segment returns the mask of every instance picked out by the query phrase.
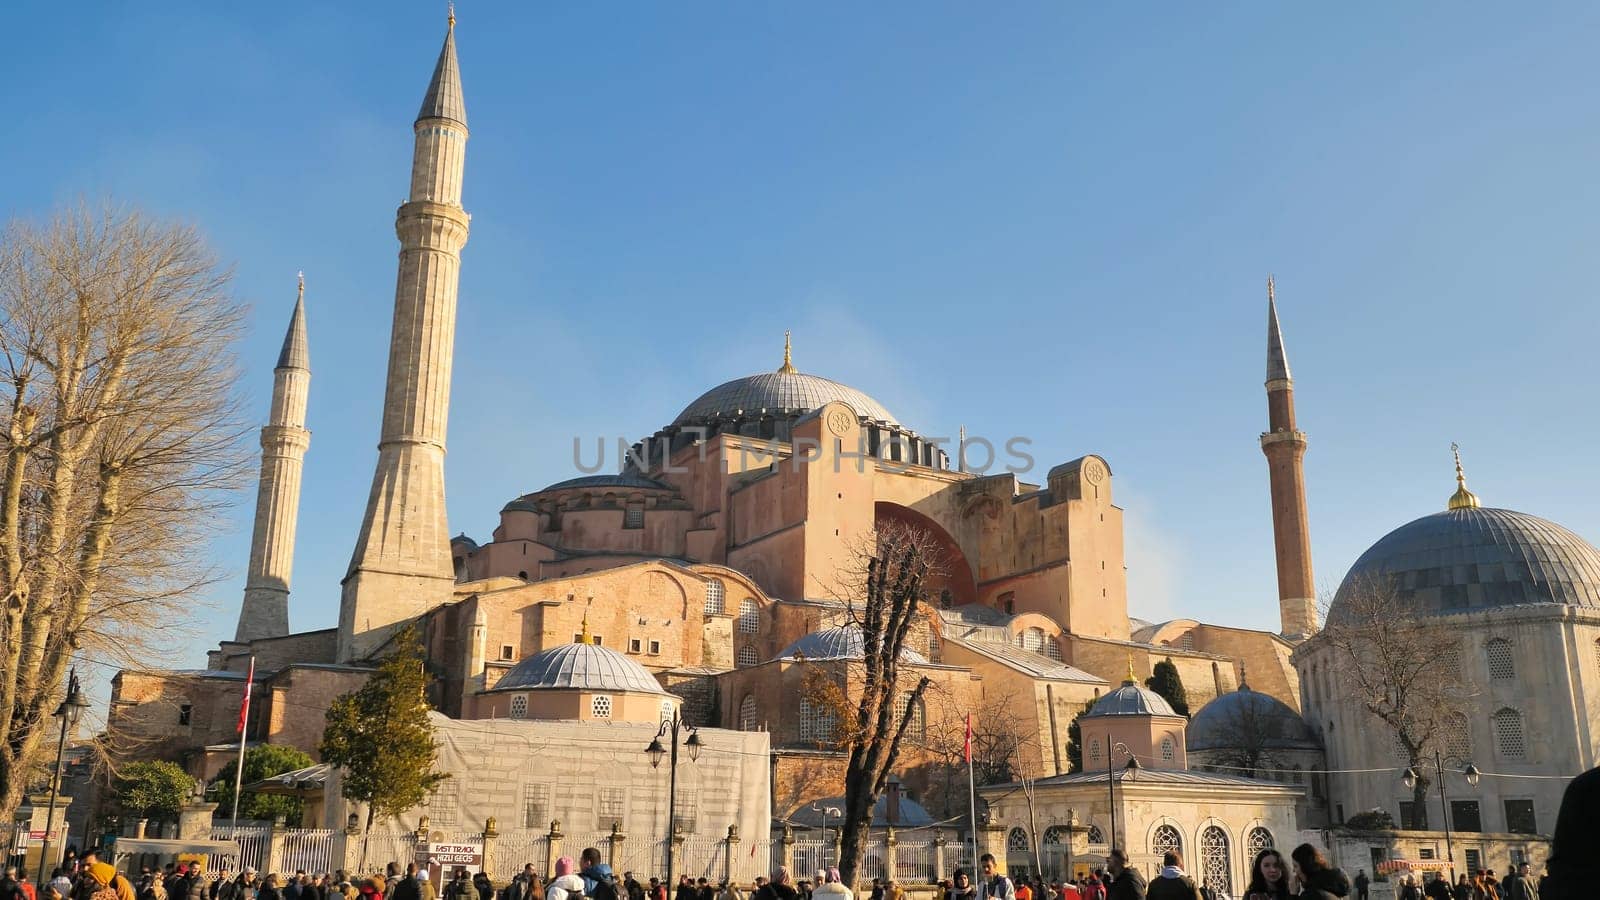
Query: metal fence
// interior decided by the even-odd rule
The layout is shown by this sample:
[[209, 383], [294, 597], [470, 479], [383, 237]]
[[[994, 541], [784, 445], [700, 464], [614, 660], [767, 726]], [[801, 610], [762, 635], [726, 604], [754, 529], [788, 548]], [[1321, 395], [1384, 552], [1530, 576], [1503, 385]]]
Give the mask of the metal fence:
[[[357, 834], [349, 838], [351, 848], [349, 852], [352, 867], [359, 871], [382, 871], [388, 862], [399, 862], [402, 866], [414, 859], [416, 836], [413, 832], [375, 832], [364, 836]], [[365, 845], [365, 862], [361, 862]]]
[[233, 872], [238, 872], [247, 866], [263, 871], [268, 858], [271, 840], [271, 829], [267, 827], [212, 827], [211, 838], [218, 840], [233, 840], [239, 845], [238, 857], [230, 859], [224, 855], [214, 854], [207, 859], [207, 871], [216, 872], [225, 868]]
[[542, 876], [549, 844], [547, 831], [515, 830], [501, 833], [496, 840], [495, 851], [493, 855], [491, 877], [498, 881], [508, 880], [519, 874], [525, 864], [532, 863]]
[[335, 843], [335, 833], [330, 829], [294, 829], [285, 832], [281, 859], [278, 867], [284, 873], [303, 871], [310, 873], [330, 873], [343, 867], [344, 859], [334, 859]]
[[895, 880], [903, 884], [920, 884], [936, 882], [942, 875], [936, 871], [935, 864], [936, 860], [934, 844], [931, 840], [900, 840], [897, 844], [895, 858]]

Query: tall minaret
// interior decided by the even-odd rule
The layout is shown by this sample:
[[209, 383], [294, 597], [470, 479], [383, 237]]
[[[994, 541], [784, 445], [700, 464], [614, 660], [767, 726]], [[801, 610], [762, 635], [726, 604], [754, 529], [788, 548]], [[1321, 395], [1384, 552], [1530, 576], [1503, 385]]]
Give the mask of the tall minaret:
[[1292, 382], [1276, 310], [1273, 280], [1269, 275], [1267, 285], [1268, 299], [1267, 370], [1266, 383], [1270, 430], [1260, 436], [1261, 447], [1268, 460], [1282, 631], [1283, 636], [1293, 639], [1308, 637], [1317, 627], [1315, 594], [1302, 462], [1308, 442], [1304, 433], [1296, 429]]
[[310, 372], [304, 305], [304, 278], [301, 274], [296, 303], [275, 369], [269, 422], [261, 430], [262, 457], [250, 557], [245, 592], [234, 641], [286, 636], [289, 632], [288, 603], [304, 456], [309, 446], [310, 432], [305, 428]]
[[445, 508], [444, 456], [461, 249], [467, 241], [470, 218], [461, 205], [464, 153], [468, 132], [453, 32], [454, 13], [414, 128], [414, 150], [409, 200], [398, 209], [395, 229], [401, 243], [378, 461], [366, 512], [342, 591], [337, 656], [340, 661], [363, 659], [379, 649], [396, 627], [449, 598], [454, 581]]

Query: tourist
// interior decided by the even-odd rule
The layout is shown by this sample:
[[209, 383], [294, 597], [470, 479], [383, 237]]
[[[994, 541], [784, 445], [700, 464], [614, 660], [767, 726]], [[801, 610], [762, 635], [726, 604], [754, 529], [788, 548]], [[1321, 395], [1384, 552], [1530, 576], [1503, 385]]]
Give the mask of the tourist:
[[[429, 870], [425, 868], [416, 867], [412, 863], [412, 867], [416, 868], [415, 882], [419, 895], [419, 900], [439, 900], [437, 888], [432, 882]], [[397, 900], [399, 899], [397, 890]]]
[[554, 876], [546, 886], [546, 900], [576, 900], [584, 895], [585, 886], [583, 878], [576, 873], [576, 867], [571, 857], [563, 856], [556, 860]]
[[1363, 869], [1360, 869], [1354, 880], [1354, 886], [1357, 892], [1356, 900], [1369, 900], [1369, 894], [1370, 880]]
[[1151, 900], [1201, 900], [1201, 895], [1193, 880], [1183, 872], [1181, 855], [1176, 851], [1170, 850], [1163, 853], [1163, 867], [1157, 877], [1149, 882], [1145, 896]]
[[[649, 881], [649, 888], [648, 892], [649, 900], [667, 900], [667, 893], [665, 885], [657, 878], [651, 877]], [[762, 880], [758, 878], [758, 883]]]
[[1431, 900], [1453, 900], [1450, 886], [1443, 871], [1436, 871], [1426, 884], [1423, 891], [1424, 895]]
[[[118, 873], [112, 865], [93, 859], [86, 867], [82, 886], [86, 887], [90, 900], [135, 900], [133, 887], [126, 877]], [[86, 860], [93, 858], [91, 854], [85, 853]]]
[[687, 875], [680, 875], [678, 884], [674, 893], [674, 900], [698, 900], [698, 896], [693, 883]]
[[462, 867], [458, 867], [450, 881], [445, 885], [443, 893], [443, 900], [475, 900], [476, 892], [468, 877], [466, 870]]
[[761, 885], [758, 878], [758, 889], [752, 896], [751, 900], [798, 900], [799, 894], [790, 882], [791, 876], [787, 867], [781, 865], [773, 872], [771, 880]]
[[1298, 897], [1302, 900], [1337, 900], [1348, 896], [1350, 889], [1348, 878], [1342, 871], [1331, 866], [1317, 849], [1307, 842], [1297, 847], [1291, 855], [1301, 888]]
[[260, 889], [256, 894], [257, 900], [284, 900], [279, 874], [271, 873], [266, 876]]
[[1016, 894], [1014, 884], [1004, 873], [1000, 872], [994, 855], [985, 853], [979, 858], [983, 878], [978, 882], [978, 900], [1015, 900]]
[[[582, 867], [579, 873], [585, 885], [584, 896], [598, 900], [620, 900], [616, 877], [610, 865], [604, 862], [600, 851], [595, 847], [584, 848], [580, 857]], [[710, 900], [709, 896], [703, 900]]]
[[1253, 863], [1250, 881], [1245, 893], [1246, 900], [1287, 900], [1293, 896], [1290, 888], [1288, 868], [1283, 857], [1279, 851], [1269, 848], [1261, 851], [1257, 854]]
[[1080, 886], [1080, 892], [1084, 900], [1106, 900], [1107, 895], [1103, 869], [1097, 867], [1093, 870], [1092, 877], [1083, 880]]
[[302, 900], [306, 872], [302, 869], [296, 871], [292, 877], [288, 878], [283, 890], [284, 900]]
[[256, 870], [252, 867], [246, 866], [242, 871], [234, 886], [234, 895], [232, 900], [255, 900], [260, 888]]
[[[392, 891], [396, 888], [391, 881], [383, 876], [375, 874], [369, 878], [361, 880], [357, 892], [358, 900], [381, 900], [385, 895], [385, 891]], [[397, 865], [390, 863], [389, 871], [397, 871]]]
[[715, 900], [715, 891], [710, 885], [707, 879], [701, 877], [696, 883], [696, 894], [697, 900]]
[[1540, 894], [1537, 885], [1531, 875], [1529, 864], [1525, 861], [1518, 864], [1513, 873], [1509, 875], [1502, 884], [1502, 892], [1503, 900], [1540, 900]]
[[735, 884], [725, 881], [719, 885], [715, 900], [744, 900], [742, 893]]
[[635, 877], [633, 872], [629, 871], [624, 873], [623, 882], [624, 890], [627, 896], [627, 900], [645, 900], [645, 889]]
[[1452, 900], [1473, 900], [1473, 896], [1474, 892], [1473, 887], [1466, 873], [1461, 873], [1458, 878], [1452, 889]]
[[886, 879], [885, 886], [885, 900], [904, 900], [905, 896], [905, 892], [896, 880], [892, 879]]
[[[946, 900], [976, 900], [976, 889], [965, 870], [961, 868], [956, 868], [953, 873], [952, 884], [946, 895]], [[881, 900], [881, 893], [875, 893], [873, 900]], [[874, 879], [875, 886], [878, 881]]]
[[1125, 851], [1120, 848], [1113, 848], [1108, 855], [1106, 895], [1107, 900], [1143, 900], [1146, 896], [1146, 886], [1143, 877], [1137, 872], [1127, 867], [1127, 859]]
[[[71, 897], [72, 889], [72, 881], [68, 874], [71, 870], [67, 865], [53, 870], [50, 886], [54, 888], [59, 896], [63, 898]], [[72, 855], [69, 851], [69, 860]]]
[[1034, 900], [1035, 893], [1027, 878], [1019, 878], [1015, 883], [1014, 892], [1015, 900]]
[[472, 884], [477, 892], [477, 900], [495, 900], [495, 889], [489, 876], [486, 872], [480, 871], [472, 876]]
[[853, 900], [853, 893], [847, 886], [842, 883], [839, 870], [835, 867], [830, 867], [825, 871], [823, 882], [814, 890], [813, 895], [814, 900]]

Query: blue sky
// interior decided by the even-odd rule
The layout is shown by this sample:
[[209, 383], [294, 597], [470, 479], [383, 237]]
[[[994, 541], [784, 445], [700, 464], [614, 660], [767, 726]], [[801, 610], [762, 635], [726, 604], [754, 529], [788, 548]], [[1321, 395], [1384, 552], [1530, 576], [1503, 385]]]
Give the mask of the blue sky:
[[[1544, 515], [1599, 540], [1594, 415], [1600, 136], [1600, 7], [1582, 4], [1273, 4], [891, 3], [494, 4], [462, 0], [457, 31], [471, 128], [464, 202], [474, 218], [463, 266], [448, 470], [451, 529], [486, 539], [505, 500], [573, 473], [572, 437], [648, 435], [709, 386], [779, 364], [783, 329], [794, 329], [796, 365], [867, 390], [920, 432], [1030, 437], [1041, 468], [1094, 451], [1110, 460], [1126, 520], [1132, 613], [1277, 627], [1265, 461], [1255, 441], [1264, 426], [1264, 276], [1273, 271], [1298, 394], [1318, 582], [1330, 590], [1359, 552], [1393, 526], [1441, 508], [1452, 489], [1449, 442], [1461, 442], [1472, 488], [1487, 502]], [[313, 370], [307, 463], [291, 615], [295, 628], [330, 627], [373, 466], [395, 266], [393, 215], [407, 188], [411, 126], [444, 30], [443, 3], [169, 3], [15, 7], [0, 79], [13, 123], [0, 147], [9, 215], [37, 215], [80, 196], [113, 198], [198, 224], [236, 270], [238, 295], [253, 305], [252, 332], [240, 349], [252, 416], [263, 416], [297, 270], [305, 269]], [[251, 493], [207, 553], [232, 573], [170, 663], [194, 663], [233, 627], [248, 546]]]

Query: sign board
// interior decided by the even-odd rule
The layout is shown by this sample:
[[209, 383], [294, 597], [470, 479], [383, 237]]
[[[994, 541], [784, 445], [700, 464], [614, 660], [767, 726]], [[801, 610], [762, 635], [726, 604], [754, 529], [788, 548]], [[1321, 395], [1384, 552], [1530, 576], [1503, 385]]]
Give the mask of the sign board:
[[[27, 834], [27, 838], [29, 842], [40, 842], [46, 839], [47, 832], [43, 830], [30, 830]], [[57, 842], [60, 837], [59, 831], [50, 831], [48, 839], [52, 842]]]
[[416, 845], [415, 860], [418, 866], [427, 869], [430, 878], [441, 891], [458, 869], [463, 869], [470, 875], [483, 870], [484, 846], [481, 841], [471, 842], [436, 842]]
[[205, 873], [210, 855], [196, 853], [177, 853], [175, 861], [180, 864], [187, 864], [193, 872]]

